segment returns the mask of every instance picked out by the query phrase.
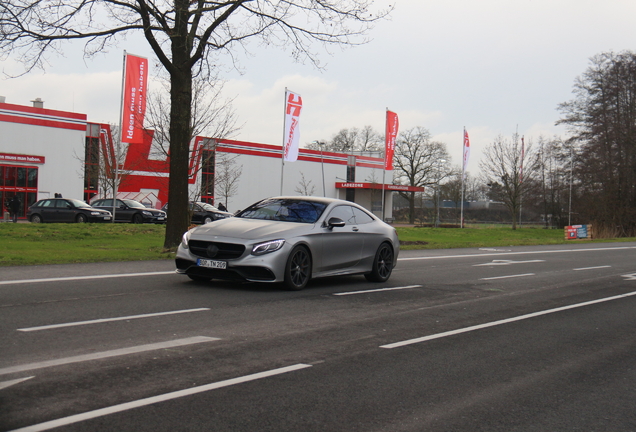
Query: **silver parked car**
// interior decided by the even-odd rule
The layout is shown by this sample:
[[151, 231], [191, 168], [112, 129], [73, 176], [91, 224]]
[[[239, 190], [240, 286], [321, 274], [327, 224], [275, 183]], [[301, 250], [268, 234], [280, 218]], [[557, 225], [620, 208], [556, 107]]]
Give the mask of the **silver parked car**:
[[303, 289], [311, 278], [339, 275], [362, 274], [370, 281], [383, 282], [389, 279], [399, 253], [399, 242], [396, 230], [357, 204], [337, 199], [310, 197], [275, 197], [262, 200], [240, 212], [236, 216], [194, 228], [185, 233], [176, 255], [177, 273], [185, 274], [194, 280], [205, 280], [218, 279], [260, 282], [282, 282], [288, 289], [297, 290]]

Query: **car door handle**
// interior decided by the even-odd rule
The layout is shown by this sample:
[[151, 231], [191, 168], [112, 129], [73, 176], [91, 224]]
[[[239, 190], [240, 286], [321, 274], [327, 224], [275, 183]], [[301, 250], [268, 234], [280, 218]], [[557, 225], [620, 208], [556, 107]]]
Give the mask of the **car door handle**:
[[358, 227], [352, 227], [352, 231], [356, 232], [359, 231]]

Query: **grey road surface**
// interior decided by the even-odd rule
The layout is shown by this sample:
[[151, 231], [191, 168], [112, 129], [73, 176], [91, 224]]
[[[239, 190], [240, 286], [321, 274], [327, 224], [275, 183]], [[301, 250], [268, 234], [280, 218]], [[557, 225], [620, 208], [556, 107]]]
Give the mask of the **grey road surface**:
[[361, 276], [315, 280], [302, 292], [287, 292], [278, 286], [257, 284], [198, 283], [173, 273], [173, 262], [166, 261], [0, 268], [0, 430], [128, 431], [636, 431], [636, 258], [636, 243], [572, 244], [557, 246], [512, 247], [403, 252], [391, 280], [382, 284], [369, 283]]

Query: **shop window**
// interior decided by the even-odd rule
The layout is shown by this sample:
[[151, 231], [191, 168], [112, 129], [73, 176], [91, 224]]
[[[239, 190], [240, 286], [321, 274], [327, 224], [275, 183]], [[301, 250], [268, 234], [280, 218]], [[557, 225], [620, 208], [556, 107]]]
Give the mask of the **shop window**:
[[16, 185], [16, 171], [17, 171], [16, 167], [6, 167], [5, 165], [4, 180], [4, 186], [7, 187], [15, 187]]
[[20, 187], [26, 187], [27, 179], [27, 168], [23, 167], [18, 167], [17, 170], [17, 186]]
[[27, 187], [32, 188], [37, 188], [38, 178], [38, 169], [36, 168], [28, 168], [27, 171]]

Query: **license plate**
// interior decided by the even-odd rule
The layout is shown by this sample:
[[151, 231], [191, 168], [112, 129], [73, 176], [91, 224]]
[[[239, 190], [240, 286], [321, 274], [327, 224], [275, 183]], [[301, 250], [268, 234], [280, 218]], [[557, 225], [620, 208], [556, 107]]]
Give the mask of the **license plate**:
[[109, 220], [112, 218], [110, 216], [106, 216], [105, 218], [104, 216], [104, 220]]
[[164, 220], [164, 217], [158, 217], [157, 220], [162, 221]]
[[222, 261], [212, 260], [202, 259], [198, 259], [197, 261], [197, 265], [202, 267], [220, 269], [226, 269], [227, 263], [228, 262]]

